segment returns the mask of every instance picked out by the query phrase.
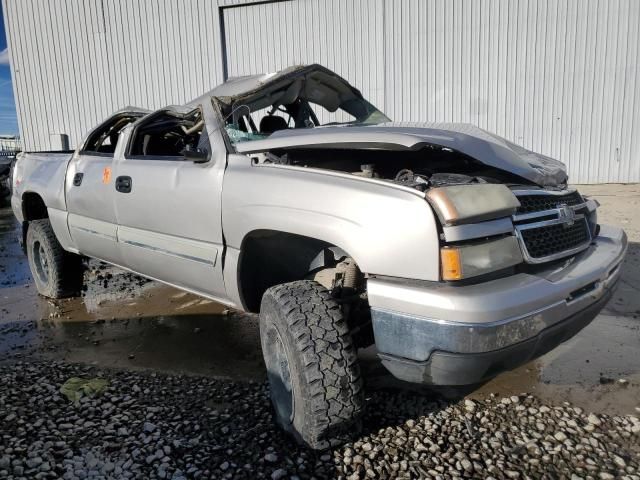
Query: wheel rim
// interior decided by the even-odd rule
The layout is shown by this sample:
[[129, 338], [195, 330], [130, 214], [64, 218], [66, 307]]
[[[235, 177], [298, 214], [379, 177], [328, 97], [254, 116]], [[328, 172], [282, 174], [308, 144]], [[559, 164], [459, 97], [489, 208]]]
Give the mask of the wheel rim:
[[272, 397], [273, 397], [275, 407], [280, 418], [283, 420], [293, 421], [294, 409], [294, 401], [293, 390], [290, 367], [286, 349], [278, 331], [274, 328], [271, 333], [271, 350], [269, 370]]
[[38, 241], [36, 241], [33, 246], [34, 262], [36, 273], [42, 283], [47, 283], [49, 278], [50, 270], [49, 262], [43, 245]]

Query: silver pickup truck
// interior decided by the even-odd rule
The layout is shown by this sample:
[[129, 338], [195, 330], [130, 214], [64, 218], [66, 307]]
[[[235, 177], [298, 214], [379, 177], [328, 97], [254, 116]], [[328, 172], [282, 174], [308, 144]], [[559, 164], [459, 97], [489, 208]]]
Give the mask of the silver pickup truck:
[[5, 200], [9, 199], [11, 192], [10, 174], [11, 170], [12, 163], [14, 159], [14, 155], [5, 155], [4, 152], [0, 151], [0, 207], [4, 206]]
[[232, 79], [186, 105], [150, 112], [135, 108], [121, 109], [89, 133], [74, 153], [21, 153], [14, 168], [12, 207], [23, 228], [23, 241], [38, 292], [53, 299], [78, 293], [82, 283], [82, 257], [92, 257], [248, 312], [259, 312], [262, 344], [277, 421], [299, 440], [320, 449], [357, 427], [365, 402], [356, 349], [375, 343], [380, 359], [392, 374], [405, 381], [441, 385], [466, 385], [481, 382], [549, 351], [588, 324], [607, 302], [618, 279], [627, 241], [622, 229], [597, 224], [597, 202], [568, 187], [564, 165], [468, 124], [393, 123], [345, 80], [320, 65], [293, 67], [276, 73]]

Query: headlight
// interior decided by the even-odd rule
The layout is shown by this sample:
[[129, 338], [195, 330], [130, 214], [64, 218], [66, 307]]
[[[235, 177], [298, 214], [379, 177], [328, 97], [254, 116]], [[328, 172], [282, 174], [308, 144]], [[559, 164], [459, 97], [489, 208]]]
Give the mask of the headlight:
[[459, 280], [477, 276], [500, 270], [519, 264], [523, 261], [521, 250], [515, 237], [510, 236], [494, 240], [470, 245], [448, 246], [441, 247], [441, 272], [443, 280]]
[[455, 225], [493, 219], [512, 215], [520, 204], [509, 188], [501, 184], [467, 184], [433, 188], [427, 192], [426, 198], [433, 207], [443, 225]]

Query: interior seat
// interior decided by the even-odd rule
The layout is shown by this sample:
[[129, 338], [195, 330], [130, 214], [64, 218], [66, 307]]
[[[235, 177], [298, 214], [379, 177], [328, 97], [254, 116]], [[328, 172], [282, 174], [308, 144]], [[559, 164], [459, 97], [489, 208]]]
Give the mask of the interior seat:
[[154, 136], [148, 135], [149, 140], [146, 145], [144, 155], [153, 156], [180, 156], [179, 152], [182, 148], [177, 148], [175, 138], [168, 138], [160, 136]]
[[267, 115], [261, 119], [259, 127], [260, 132], [264, 134], [270, 134], [276, 131], [281, 130], [287, 129], [288, 127], [286, 120], [282, 117], [274, 115]]

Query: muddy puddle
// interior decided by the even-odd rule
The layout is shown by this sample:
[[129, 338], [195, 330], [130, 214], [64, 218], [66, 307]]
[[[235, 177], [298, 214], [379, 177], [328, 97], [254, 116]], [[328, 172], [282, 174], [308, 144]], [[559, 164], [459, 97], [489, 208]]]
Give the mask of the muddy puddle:
[[[260, 348], [258, 321], [255, 316], [231, 311], [218, 304], [155, 282], [149, 281], [91, 260], [86, 275], [86, 290], [80, 298], [52, 302], [36, 294], [26, 260], [17, 241], [18, 229], [10, 209], [0, 209], [0, 360], [43, 358], [129, 369], [147, 369], [248, 380], [263, 380], [265, 375]], [[640, 405], [640, 299], [638, 294], [640, 259], [638, 244], [634, 242], [626, 264], [621, 287], [609, 306], [592, 324], [571, 340], [545, 356], [514, 371], [506, 373], [483, 386], [467, 390], [445, 389], [440, 392], [451, 397], [469, 394], [473, 397], [482, 397], [492, 393], [508, 395], [529, 392], [551, 402], [569, 402], [595, 412], [635, 414]], [[402, 388], [416, 390], [426, 388], [402, 383], [392, 378], [377, 361], [374, 348], [361, 351], [363, 367], [369, 388]]]

